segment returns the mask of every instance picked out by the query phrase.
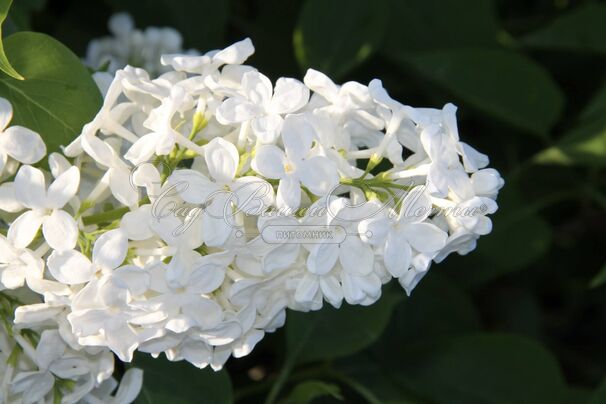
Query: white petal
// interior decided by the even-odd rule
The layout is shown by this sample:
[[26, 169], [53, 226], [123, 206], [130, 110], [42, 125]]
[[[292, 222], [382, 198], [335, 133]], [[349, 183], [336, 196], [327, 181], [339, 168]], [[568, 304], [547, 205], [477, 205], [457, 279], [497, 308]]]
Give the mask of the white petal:
[[49, 216], [44, 217], [42, 229], [44, 237], [48, 244], [54, 249], [59, 251], [70, 250], [76, 246], [78, 235], [78, 226], [73, 217], [63, 210], [56, 209]]
[[114, 229], [116, 230], [111, 230], [101, 235], [94, 244], [92, 255], [92, 260], [94, 264], [100, 266], [102, 269], [107, 270], [114, 269], [121, 265], [126, 257], [128, 248], [128, 240], [126, 234], [126, 232], [121, 229]]
[[420, 252], [431, 252], [440, 250], [445, 246], [448, 234], [433, 224], [427, 223], [408, 224], [403, 230], [403, 233], [411, 246]]
[[8, 182], [6, 183], [0, 184], [0, 210], [13, 213], [18, 212], [26, 208], [16, 199], [14, 183], [12, 182]]
[[57, 330], [46, 330], [41, 333], [40, 339], [36, 348], [36, 361], [40, 369], [47, 369], [53, 361], [59, 359], [63, 356], [66, 346]]
[[202, 230], [202, 237], [205, 243], [210, 246], [217, 247], [223, 246], [229, 238], [232, 233], [233, 228], [229, 218], [221, 217], [212, 217], [207, 214], [203, 215]]
[[228, 254], [211, 254], [204, 256], [196, 256], [192, 262], [190, 278], [188, 284], [188, 292], [204, 294], [210, 293], [217, 289], [223, 282], [228, 265], [231, 263], [233, 257]]
[[237, 179], [232, 186], [232, 190], [234, 194], [233, 198], [239, 210], [249, 215], [258, 215], [268, 210], [274, 204], [274, 198], [273, 187], [266, 180], [252, 176], [245, 176]]
[[370, 274], [374, 268], [374, 254], [372, 249], [369, 245], [362, 242], [359, 237], [352, 235], [348, 235], [345, 240], [340, 246], [339, 260], [344, 270], [352, 274], [361, 276]]
[[279, 209], [287, 209], [289, 213], [299, 208], [301, 197], [301, 188], [298, 179], [292, 175], [288, 175], [279, 180], [279, 183], [276, 202]]
[[432, 212], [432, 205], [431, 198], [425, 186], [417, 186], [408, 192], [402, 202], [398, 218], [399, 221], [405, 223], [419, 223], [425, 220]]
[[59, 175], [49, 187], [47, 197], [47, 208], [59, 209], [66, 205], [68, 201], [76, 195], [80, 181], [80, 172], [77, 166], [72, 166], [66, 171]]
[[19, 216], [10, 226], [7, 235], [8, 240], [17, 248], [25, 248], [31, 243], [42, 224], [44, 216], [41, 211], [34, 210], [32, 211], [28, 211]]
[[308, 69], [304, 78], [304, 82], [307, 87], [316, 93], [322, 96], [328, 100], [332, 102], [338, 94], [338, 89], [336, 85], [324, 74], [320, 72], [313, 69]]
[[399, 232], [391, 231], [388, 236], [385, 244], [384, 253], [384, 262], [387, 269], [394, 277], [400, 277], [405, 274], [409, 267], [411, 262], [411, 254], [412, 256], [411, 248], [407, 241]]
[[137, 190], [131, 182], [130, 173], [128, 170], [124, 169], [112, 168], [110, 171], [110, 187], [112, 194], [118, 201], [127, 206], [132, 206], [136, 205], [139, 196]]
[[295, 292], [295, 296], [294, 297], [297, 302], [305, 303], [309, 303], [313, 302], [317, 293], [319, 289], [319, 277], [315, 275], [307, 273], [300, 281]]
[[14, 183], [15, 189], [15, 194], [18, 201], [29, 208], [44, 208], [46, 204], [46, 184], [43, 172], [36, 168], [29, 166], [22, 166], [17, 173]]
[[357, 283], [358, 277], [350, 274], [346, 272], [341, 272], [341, 278], [342, 288], [345, 300], [350, 304], [354, 305], [359, 304], [366, 298], [366, 295], [361, 287]]
[[295, 262], [299, 255], [300, 247], [298, 244], [290, 243], [286, 243], [273, 249], [267, 254], [265, 254], [262, 258], [263, 271], [267, 274], [272, 274], [273, 272], [288, 268], [290, 266]]
[[285, 120], [282, 131], [282, 137], [286, 153], [289, 160], [300, 160], [306, 157], [309, 153], [312, 147], [312, 143], [315, 136], [315, 131], [312, 125], [310, 124], [308, 115], [300, 114], [298, 115], [288, 115]]
[[[188, 169], [180, 169], [173, 172], [168, 179], [168, 183], [169, 187], [174, 187], [174, 192], [178, 194], [185, 202], [196, 204], [203, 204], [210, 201], [209, 200], [210, 195], [217, 191], [218, 186], [208, 178], [197, 171]], [[168, 192], [165, 188], [164, 192]], [[171, 196], [173, 193], [171, 190]]]
[[15, 324], [29, 324], [27, 325], [38, 323], [49, 320], [57, 316], [63, 309], [63, 307], [52, 307], [45, 303], [40, 303], [17, 307], [15, 311]]
[[283, 177], [285, 173], [284, 166], [286, 162], [286, 158], [284, 152], [276, 146], [272, 145], [262, 145], [257, 148], [251, 164], [252, 169], [265, 177], [273, 179], [278, 179]]
[[282, 114], [295, 112], [303, 107], [309, 100], [309, 89], [304, 84], [297, 80], [290, 78], [279, 78], [276, 83], [273, 96], [271, 103], [270, 110], [275, 113]]
[[128, 265], [119, 268], [112, 272], [112, 276], [121, 280], [128, 288], [132, 295], [140, 295], [144, 293], [149, 289], [151, 281], [151, 277], [148, 271], [145, 270], [136, 266]]
[[303, 184], [314, 194], [320, 196], [324, 196], [334, 189], [339, 183], [339, 176], [335, 164], [327, 158], [322, 156], [316, 156], [302, 162], [296, 173]]
[[8, 100], [4, 98], [0, 97], [0, 131], [3, 131], [7, 127], [11, 120], [13, 115], [13, 111], [12, 106]]
[[245, 73], [242, 80], [242, 89], [250, 101], [255, 104], [264, 108], [269, 105], [271, 99], [273, 88], [271, 81], [264, 75], [256, 71]]
[[[99, 139], [93, 135], [88, 134], [81, 136], [81, 144], [85, 152], [93, 158], [97, 162], [107, 167], [113, 166], [116, 159], [116, 154], [114, 150], [105, 142]], [[82, 130], [86, 130], [86, 127]]]
[[136, 165], [149, 161], [154, 154], [156, 150], [156, 144], [159, 139], [158, 133], [149, 133], [139, 138], [128, 150], [124, 157], [132, 163]]
[[261, 114], [262, 110], [256, 104], [246, 101], [244, 101], [240, 98], [233, 97], [225, 100], [216, 111], [216, 118], [219, 123], [226, 125], [248, 121]]
[[343, 291], [340, 283], [337, 277], [333, 276], [324, 276], [320, 278], [320, 287], [325, 299], [333, 306], [336, 308], [339, 308], [343, 299]]
[[479, 152], [472, 147], [466, 144], [467, 143], [460, 142], [461, 153], [463, 157], [463, 161], [466, 172], [474, 172], [480, 169], [485, 167], [489, 164], [489, 160], [488, 156], [484, 154]]
[[182, 309], [183, 314], [195, 320], [198, 326], [204, 329], [208, 329], [219, 325], [223, 316], [223, 311], [220, 305], [213, 300], [201, 298], [194, 302], [183, 306]]
[[281, 116], [276, 114], [271, 114], [269, 115], [265, 115], [254, 118], [251, 122], [251, 127], [256, 136], [259, 143], [264, 144], [271, 144], [275, 143], [279, 136], [283, 125], [283, 120]]
[[0, 147], [9, 155], [16, 160], [24, 164], [32, 164], [41, 160], [46, 154], [46, 147], [42, 139], [39, 134], [31, 130], [21, 126], [12, 126], [4, 131], [0, 136]]
[[314, 245], [307, 259], [307, 268], [309, 272], [319, 275], [324, 275], [331, 271], [335, 265], [339, 256], [340, 248], [335, 244], [331, 244], [323, 243], [321, 244]]
[[379, 214], [378, 214], [370, 218], [362, 220], [358, 226], [358, 231], [362, 240], [372, 245], [378, 245], [384, 242], [388, 234], [390, 226], [389, 219]]
[[23, 393], [21, 399], [23, 403], [37, 403], [44, 398], [44, 397], [53, 387], [55, 379], [50, 372], [44, 371], [37, 371], [35, 372], [21, 372], [12, 380], [11, 385], [12, 386], [11, 391], [15, 393]]
[[241, 64], [249, 57], [254, 53], [254, 47], [250, 38], [245, 38], [216, 53], [213, 57], [213, 61], [225, 64]]
[[129, 368], [124, 374], [120, 380], [120, 384], [114, 398], [113, 402], [117, 404], [128, 403], [134, 402], [138, 395], [142, 387], [143, 381], [143, 372], [141, 369], [133, 368]]
[[126, 233], [128, 238], [131, 240], [139, 241], [148, 239], [153, 237], [154, 233], [150, 226], [150, 223], [152, 219], [151, 212], [151, 205], [147, 204], [140, 207], [133, 211], [127, 213], [121, 218], [120, 226]]
[[204, 157], [207, 164], [210, 175], [218, 182], [224, 183], [231, 182], [235, 176], [239, 162], [239, 156], [237, 148], [231, 143], [221, 138], [215, 138], [204, 147]]
[[53, 178], [56, 178], [66, 171], [72, 166], [70, 162], [63, 155], [56, 152], [54, 152], [49, 155], [48, 164], [52, 174]]
[[48, 268], [52, 276], [59, 282], [70, 285], [73, 284], [79, 284], [87, 282], [93, 277], [93, 266], [89, 259], [80, 252], [74, 250], [62, 251], [64, 252], [54, 251], [52, 252], [47, 261]]
[[119, 317], [115, 317], [107, 322], [106, 329], [106, 339], [109, 347], [119, 358], [122, 362], [131, 362], [133, 354], [139, 343], [139, 339], [137, 335], [134, 331], [124, 320]]

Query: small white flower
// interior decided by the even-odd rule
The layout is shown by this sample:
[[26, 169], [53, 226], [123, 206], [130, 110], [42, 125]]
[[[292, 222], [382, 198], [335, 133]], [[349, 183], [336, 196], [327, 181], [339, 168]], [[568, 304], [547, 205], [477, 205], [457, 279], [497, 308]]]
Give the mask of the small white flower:
[[168, 182], [186, 202], [198, 205], [204, 205], [204, 211], [196, 220], [201, 221], [202, 238], [207, 245], [214, 246], [221, 246], [226, 242], [237, 226], [232, 215], [232, 206], [236, 207], [245, 213], [259, 215], [273, 204], [273, 190], [270, 184], [263, 179], [250, 176], [235, 178], [239, 162], [239, 155], [235, 146], [221, 138], [215, 138], [204, 147], [204, 160], [209, 173], [209, 177], [195, 170], [175, 170], [169, 178]]
[[44, 266], [43, 261], [29, 250], [15, 247], [7, 240], [5, 236], [0, 235], [0, 289], [15, 289], [23, 286], [26, 279], [41, 279], [43, 274]]
[[44, 237], [47, 243], [53, 248], [60, 251], [73, 249], [76, 245], [78, 234], [78, 225], [72, 216], [62, 209], [76, 194], [80, 180], [80, 173], [78, 168], [74, 166], [70, 168], [54, 180], [47, 189], [43, 172], [36, 168], [29, 166], [22, 166], [17, 174], [14, 183], [15, 198], [18, 202], [29, 210], [19, 216], [11, 225], [8, 232], [8, 239], [15, 247], [22, 248], [27, 247], [32, 241], [41, 226]]
[[309, 100], [309, 89], [297, 80], [289, 78], [279, 78], [274, 88], [267, 77], [258, 72], [253, 71], [244, 74], [242, 81], [242, 95], [230, 97], [218, 108], [216, 117], [219, 122], [226, 125], [246, 122], [250, 122], [251, 127], [260, 142], [265, 144], [272, 143], [278, 138], [283, 122], [282, 115], [295, 112], [302, 108]]
[[435, 225], [425, 221], [432, 212], [432, 204], [429, 196], [423, 186], [411, 190], [402, 201], [401, 207], [395, 220], [380, 214], [372, 218], [364, 220], [360, 223], [359, 229], [362, 234], [366, 235], [365, 240], [371, 244], [383, 246], [383, 260], [386, 267], [392, 276], [399, 278], [405, 275], [413, 261], [413, 250], [424, 253], [437, 252], [446, 244], [447, 234]]
[[103, 274], [109, 274], [121, 265], [126, 257], [128, 246], [128, 242], [125, 231], [119, 229], [107, 231], [97, 239], [94, 244], [92, 254], [92, 261], [87, 258], [84, 254], [75, 250], [53, 251], [49, 257], [47, 262], [49, 271], [57, 281], [69, 285], [85, 283], [92, 279], [95, 274], [100, 271]]
[[323, 197], [339, 183], [339, 177], [336, 167], [332, 161], [323, 156], [313, 155], [312, 149], [314, 138], [314, 129], [301, 115], [290, 115], [285, 119], [282, 131], [282, 138], [285, 151], [274, 145], [262, 145], [257, 148], [251, 167], [260, 174], [268, 178], [280, 180], [277, 193], [277, 204], [279, 208], [290, 209], [292, 214], [300, 205], [302, 184], [314, 194]]

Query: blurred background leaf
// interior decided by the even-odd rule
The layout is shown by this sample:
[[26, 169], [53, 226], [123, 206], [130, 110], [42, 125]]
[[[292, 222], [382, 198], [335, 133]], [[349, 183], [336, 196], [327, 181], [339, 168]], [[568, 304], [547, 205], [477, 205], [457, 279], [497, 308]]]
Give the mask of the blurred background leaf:
[[23, 32], [12, 35], [4, 41], [6, 54], [13, 65], [27, 80], [19, 80], [6, 76], [0, 77], [0, 96], [10, 99], [14, 110], [13, 124], [22, 125], [39, 133], [46, 143], [48, 152], [58, 151], [60, 145], [67, 145], [81, 133], [82, 126], [92, 120], [100, 108], [102, 99], [100, 93], [86, 68], [72, 52], [58, 41], [44, 34]]
[[346, 73], [369, 58], [379, 45], [382, 40], [388, 17], [386, 0], [367, 1], [361, 0], [349, 0], [344, 8], [344, 2], [337, 0], [307, 0], [300, 13], [299, 21], [295, 29], [293, 40], [297, 59], [303, 70], [311, 67], [321, 71], [336, 79], [340, 79]]
[[589, 2], [586, 4], [578, 7], [578, 8], [555, 19], [548, 25], [531, 33], [523, 38], [523, 43], [530, 46], [548, 49], [579, 51], [585, 51], [606, 53], [606, 43], [604, 39], [606, 36], [606, 26], [604, 22], [606, 19], [606, 4]]

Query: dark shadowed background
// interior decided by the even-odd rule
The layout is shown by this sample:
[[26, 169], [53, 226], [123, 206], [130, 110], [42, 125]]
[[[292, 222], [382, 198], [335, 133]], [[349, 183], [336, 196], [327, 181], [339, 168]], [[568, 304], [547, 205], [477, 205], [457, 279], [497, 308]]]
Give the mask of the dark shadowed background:
[[[505, 179], [492, 234], [480, 239], [477, 250], [465, 257], [453, 256], [433, 268], [409, 299], [396, 283], [387, 288], [380, 302], [368, 308], [350, 307], [311, 314], [289, 313], [286, 327], [264, 339], [249, 357], [229, 361], [225, 372], [200, 371], [187, 364], [137, 357], [134, 364], [146, 368], [146, 382], [139, 402], [260, 403], [279, 379], [282, 386], [279, 402], [421, 403], [606, 403], [606, 270], [606, 3], [559, 0], [354, 0], [256, 1], [182, 0], [16, 0], [4, 33], [32, 30], [49, 33], [82, 56], [90, 39], [108, 34], [106, 24], [112, 12], [129, 11], [140, 29], [150, 25], [174, 27], [183, 34], [185, 47], [204, 51], [222, 47], [246, 36], [251, 37], [257, 51], [249, 62], [274, 79], [283, 75], [301, 79], [307, 66], [320, 69], [339, 82], [354, 80], [365, 84], [379, 77], [392, 96], [405, 104], [441, 108], [447, 101], [457, 104], [461, 138], [491, 157], [491, 166], [499, 170]], [[279, 376], [284, 365], [294, 368], [286, 380]]]

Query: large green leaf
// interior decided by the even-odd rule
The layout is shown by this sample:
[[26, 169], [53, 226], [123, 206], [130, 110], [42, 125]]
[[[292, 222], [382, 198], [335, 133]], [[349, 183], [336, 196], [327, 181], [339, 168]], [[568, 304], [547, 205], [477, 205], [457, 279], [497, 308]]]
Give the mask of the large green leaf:
[[308, 0], [301, 11], [300, 17], [294, 33], [295, 54], [299, 63], [303, 69], [312, 68], [318, 69], [334, 78], [339, 78], [366, 59], [378, 48], [387, 24], [387, 5], [386, 0], [367, 1], [363, 0], [352, 0], [345, 3], [338, 0]]
[[94, 118], [101, 105], [102, 99], [98, 89], [87, 70], [73, 53], [59, 42], [44, 34], [28, 32], [21, 32], [8, 37], [5, 42], [6, 53], [16, 69], [22, 73], [27, 80], [22, 81], [6, 76], [0, 77], [0, 96], [8, 99], [13, 104], [14, 116], [12, 123], [27, 127], [39, 133], [45, 141], [49, 153], [58, 150], [60, 145], [66, 145], [81, 133], [82, 126]]
[[0, 70], [10, 76], [18, 80], [24, 80], [24, 77], [15, 70], [9, 61], [5, 53], [2, 38], [2, 25], [6, 19], [13, 0], [0, 0]]
[[225, 36], [230, 8], [230, 1], [226, 0], [219, 1], [215, 0], [181, 0], [177, 1], [169, 0], [109, 0], [116, 11], [128, 11], [133, 17], [137, 27], [144, 28], [149, 26], [172, 27], [178, 30], [183, 36], [185, 47], [193, 47], [203, 52], [225, 46]]
[[606, 166], [606, 115], [587, 122], [579, 124], [580, 125], [564, 135], [555, 145], [544, 150], [537, 154], [533, 159], [535, 163], [544, 164], [577, 165], [596, 167], [602, 167]]
[[229, 376], [225, 370], [215, 372], [209, 368], [199, 369], [184, 361], [178, 362], [170, 362], [162, 356], [156, 359], [146, 354], [137, 354], [134, 361], [133, 366], [144, 369], [144, 379], [143, 388], [136, 402], [142, 404], [162, 404], [166, 403], [177, 404], [188, 404], [192, 403], [203, 404], [225, 404], [234, 402], [231, 382]]
[[535, 47], [547, 49], [583, 51], [606, 53], [606, 23], [606, 4], [599, 4], [590, 2], [573, 10], [552, 21], [549, 25], [530, 34], [523, 39], [523, 43]]
[[395, 376], [404, 384], [420, 393], [433, 403], [440, 404], [462, 404], [475, 403], [512, 404], [561, 403], [565, 402], [568, 390], [556, 359], [543, 347], [535, 341], [521, 337], [496, 334], [479, 334], [448, 339], [428, 344], [425, 348], [412, 351], [401, 361], [401, 372]]
[[338, 310], [328, 306], [314, 313], [289, 312], [287, 316], [286, 330], [287, 344], [287, 355], [298, 355], [297, 362], [302, 363], [325, 359], [331, 359], [346, 356], [362, 350], [378, 339], [389, 322], [394, 305], [401, 299], [404, 294], [401, 290], [401, 294], [395, 293], [387, 293], [376, 303], [368, 307], [344, 305]]
[[597, 92], [581, 113], [578, 125], [568, 132], [563, 135], [554, 146], [548, 148], [537, 154], [534, 158], [535, 162], [542, 164], [579, 165], [600, 168], [606, 166], [606, 82]]
[[525, 56], [509, 51], [494, 49], [471, 48], [469, 49], [451, 49], [416, 53], [398, 58], [402, 63], [413, 68], [418, 74], [435, 83], [466, 103], [504, 122], [538, 135], [546, 135], [558, 118], [563, 106], [562, 92], [544, 69]]
[[496, 46], [499, 29], [495, 14], [492, 0], [391, 0], [390, 21], [387, 34], [383, 42], [382, 51], [385, 55], [408, 54], [412, 51], [422, 51], [461, 47], [486, 46]]

